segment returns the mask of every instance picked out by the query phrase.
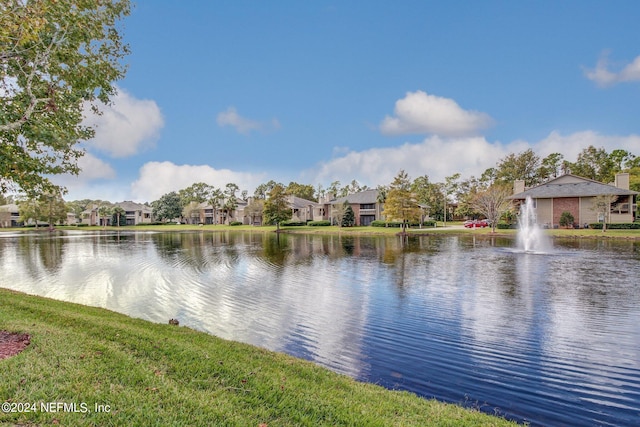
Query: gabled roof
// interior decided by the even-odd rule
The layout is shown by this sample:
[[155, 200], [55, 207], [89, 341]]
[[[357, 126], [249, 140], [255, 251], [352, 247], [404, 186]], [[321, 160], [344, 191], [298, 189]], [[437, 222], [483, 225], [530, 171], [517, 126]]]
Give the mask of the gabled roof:
[[9, 204], [0, 206], [0, 212], [5, 212], [18, 213], [19, 211], [19, 207], [17, 204], [13, 203]]
[[351, 204], [373, 204], [377, 203], [378, 193], [378, 189], [370, 189], [366, 190], [335, 199], [329, 202], [331, 204], [338, 204], [343, 203], [347, 201]]
[[630, 190], [626, 190], [607, 184], [570, 174], [566, 174], [547, 182], [510, 196], [510, 199], [525, 199], [530, 196], [535, 199], [574, 197], [592, 197], [602, 195], [634, 195], [640, 193]]
[[124, 210], [129, 212], [138, 211], [147, 212], [151, 212], [152, 210], [151, 208], [143, 204], [132, 202], [134, 201], [125, 201], [121, 202], [115, 203], [115, 205], [120, 207]]
[[313, 201], [312, 201], [295, 196], [291, 195], [290, 194], [287, 198], [287, 202], [290, 208], [295, 209], [304, 209], [308, 207], [308, 206], [315, 205], [318, 203]]
[[[212, 210], [213, 208], [212, 204], [208, 202], [202, 202], [196, 205], [195, 208], [197, 209]], [[236, 198], [236, 209], [243, 208], [244, 206], [245, 208], [248, 203], [248, 201]], [[221, 201], [217, 208], [215, 209], [219, 210], [223, 210], [223, 206], [225, 202], [226, 201]]]

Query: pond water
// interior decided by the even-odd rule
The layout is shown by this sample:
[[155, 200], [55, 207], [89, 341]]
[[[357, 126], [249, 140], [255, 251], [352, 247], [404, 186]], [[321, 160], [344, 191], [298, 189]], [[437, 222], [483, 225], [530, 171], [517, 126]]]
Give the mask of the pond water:
[[161, 323], [176, 317], [184, 325], [228, 339], [245, 342], [304, 358], [358, 379], [495, 413], [536, 426], [579, 425], [632, 426], [640, 421], [640, 242], [581, 240], [555, 241], [552, 254], [523, 253], [515, 249], [514, 239], [426, 236], [403, 239], [399, 237], [354, 237], [249, 233], [112, 233], [62, 232], [55, 234], [35, 233], [0, 233], [0, 286], [33, 294], [105, 308]]

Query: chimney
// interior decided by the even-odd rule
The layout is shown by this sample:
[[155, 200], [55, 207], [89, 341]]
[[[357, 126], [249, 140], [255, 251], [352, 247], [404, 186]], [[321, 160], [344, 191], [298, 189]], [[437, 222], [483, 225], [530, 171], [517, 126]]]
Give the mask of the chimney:
[[615, 187], [619, 188], [620, 189], [629, 190], [630, 186], [630, 177], [629, 173], [619, 173], [615, 175]]
[[525, 181], [523, 180], [515, 180], [513, 186], [513, 194], [517, 194], [525, 191]]

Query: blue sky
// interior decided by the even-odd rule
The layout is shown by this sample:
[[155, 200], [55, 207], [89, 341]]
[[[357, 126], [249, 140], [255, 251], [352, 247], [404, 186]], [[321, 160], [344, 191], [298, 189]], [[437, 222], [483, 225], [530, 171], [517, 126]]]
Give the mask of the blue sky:
[[66, 199], [89, 198], [153, 201], [165, 193], [201, 181], [220, 187], [231, 181], [252, 193], [256, 185], [271, 180], [327, 186], [336, 179], [345, 184], [354, 179], [371, 187], [389, 183], [401, 168], [412, 177], [427, 174], [434, 182], [459, 171], [464, 177], [477, 176], [507, 154], [532, 148], [541, 156], [560, 151], [570, 162], [589, 144], [609, 150], [622, 147], [640, 156], [640, 33], [637, 29], [640, 2], [632, 1], [516, 1], [397, 1], [195, 1], [139, 0], [121, 26], [132, 53], [126, 59], [129, 69], [126, 78], [118, 82], [119, 94], [99, 119], [87, 119], [98, 126], [95, 140], [86, 143], [81, 176], [57, 179], [70, 189]]

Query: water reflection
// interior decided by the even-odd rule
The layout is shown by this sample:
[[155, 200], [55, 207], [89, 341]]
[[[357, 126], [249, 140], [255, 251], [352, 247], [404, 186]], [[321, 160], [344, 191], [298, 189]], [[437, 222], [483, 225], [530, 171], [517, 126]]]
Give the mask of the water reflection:
[[635, 287], [640, 269], [640, 243], [584, 240], [557, 241], [553, 256], [513, 252], [511, 239], [422, 236], [401, 238], [240, 233], [81, 233], [0, 235], [0, 284], [25, 292], [107, 308], [161, 323], [176, 317], [182, 324], [220, 336], [294, 354], [363, 380], [410, 390], [424, 396], [477, 406], [537, 425], [631, 425], [637, 420], [640, 404], [640, 295]]

